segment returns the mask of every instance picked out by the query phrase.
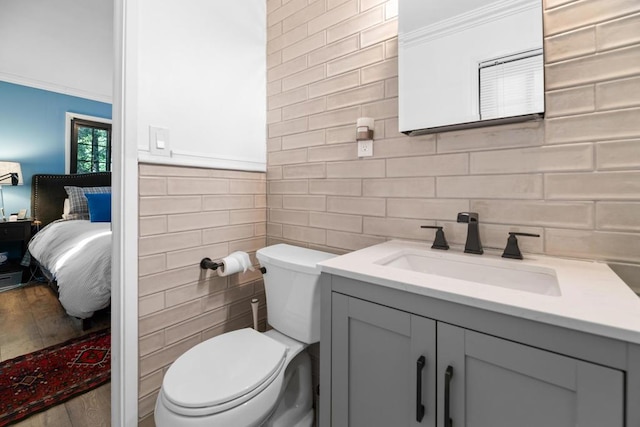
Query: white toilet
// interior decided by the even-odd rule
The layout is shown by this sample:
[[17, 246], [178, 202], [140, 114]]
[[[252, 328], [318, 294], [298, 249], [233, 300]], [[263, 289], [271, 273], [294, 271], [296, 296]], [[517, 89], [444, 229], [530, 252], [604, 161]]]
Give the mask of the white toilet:
[[314, 420], [312, 404], [311, 363], [305, 347], [320, 340], [320, 289], [318, 283], [320, 272], [317, 263], [337, 255], [284, 244], [279, 244], [258, 250], [256, 255], [262, 267], [266, 268], [264, 275], [268, 321], [274, 329], [261, 333], [249, 328], [226, 333], [202, 342], [186, 352], [173, 363], [165, 375], [155, 408], [155, 422], [158, 427], [222, 426], [227, 427], [269, 426], [278, 427], [311, 427]]

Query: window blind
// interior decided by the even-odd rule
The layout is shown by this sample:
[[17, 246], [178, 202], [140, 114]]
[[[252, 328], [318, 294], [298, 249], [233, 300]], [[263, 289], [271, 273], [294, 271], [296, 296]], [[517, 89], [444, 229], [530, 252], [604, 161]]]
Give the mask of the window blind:
[[544, 101], [543, 58], [542, 49], [529, 51], [481, 62], [479, 66], [480, 94], [480, 116], [481, 120], [530, 114], [542, 112], [544, 107]]

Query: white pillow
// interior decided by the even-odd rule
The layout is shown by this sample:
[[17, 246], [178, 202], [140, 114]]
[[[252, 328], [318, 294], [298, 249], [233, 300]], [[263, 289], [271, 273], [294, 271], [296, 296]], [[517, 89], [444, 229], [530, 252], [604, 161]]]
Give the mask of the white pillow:
[[62, 219], [67, 219], [68, 215], [70, 212], [70, 202], [69, 198], [67, 198], [64, 200], [63, 209]]

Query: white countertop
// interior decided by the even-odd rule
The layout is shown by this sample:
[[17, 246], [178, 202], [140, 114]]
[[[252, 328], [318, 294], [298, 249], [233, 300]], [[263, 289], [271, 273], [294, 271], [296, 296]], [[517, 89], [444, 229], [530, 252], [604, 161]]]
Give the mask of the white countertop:
[[[598, 262], [571, 260], [539, 255], [524, 254], [525, 260], [513, 260], [500, 258], [500, 253], [487, 253], [483, 255], [463, 254], [459, 249], [446, 251], [430, 249], [426, 243], [393, 240], [323, 261], [319, 264], [323, 272], [334, 274], [408, 292], [475, 307], [602, 336], [640, 344], [640, 299], [606, 264]], [[545, 268], [554, 270], [560, 289], [560, 295], [545, 295], [397, 268], [374, 263], [406, 250], [423, 252], [444, 259], [468, 260], [472, 264], [489, 264], [528, 269]]]

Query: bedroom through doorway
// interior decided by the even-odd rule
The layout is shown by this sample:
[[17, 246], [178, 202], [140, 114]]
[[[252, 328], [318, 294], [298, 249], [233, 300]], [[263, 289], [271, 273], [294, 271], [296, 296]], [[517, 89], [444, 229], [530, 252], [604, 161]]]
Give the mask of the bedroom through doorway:
[[[64, 213], [63, 202], [55, 206], [55, 218], [51, 221], [35, 221], [35, 210], [31, 204], [31, 183], [35, 175], [60, 175], [78, 172], [105, 171], [121, 160], [111, 156], [111, 144], [119, 144], [117, 136], [111, 141], [111, 127], [118, 128], [111, 114], [117, 109], [113, 86], [120, 78], [114, 65], [121, 53], [117, 46], [114, 28], [121, 26], [125, 19], [117, 14], [123, 3], [113, 0], [92, 0], [80, 3], [69, 0], [35, 0], [28, 2], [9, 0], [0, 7], [2, 33], [6, 35], [0, 48], [0, 115], [3, 124], [0, 128], [0, 161], [21, 162], [23, 186], [5, 187], [5, 202], [10, 213], [27, 209], [27, 220], [32, 230], [24, 240], [25, 247], [31, 236], [38, 236], [49, 222], [59, 220]], [[31, 266], [22, 277], [12, 281], [13, 289], [0, 285], [0, 361], [11, 359], [111, 326], [111, 309], [106, 309], [92, 318], [89, 327], [83, 326], [82, 318], [94, 308], [63, 303], [49, 285], [45, 275]], [[107, 384], [20, 422], [15, 425], [44, 426], [82, 425], [86, 426], [111, 425], [111, 385]], [[69, 136], [65, 136], [67, 115], [72, 115], [79, 125], [75, 137], [78, 142], [74, 152], [70, 153]], [[0, 252], [9, 251], [12, 265], [18, 266], [22, 257], [17, 249], [0, 248]], [[76, 282], [97, 283], [96, 277]], [[88, 162], [81, 155], [86, 152], [90, 153]], [[75, 167], [71, 165], [71, 155], [76, 159]], [[92, 269], [94, 276], [103, 274]]]

